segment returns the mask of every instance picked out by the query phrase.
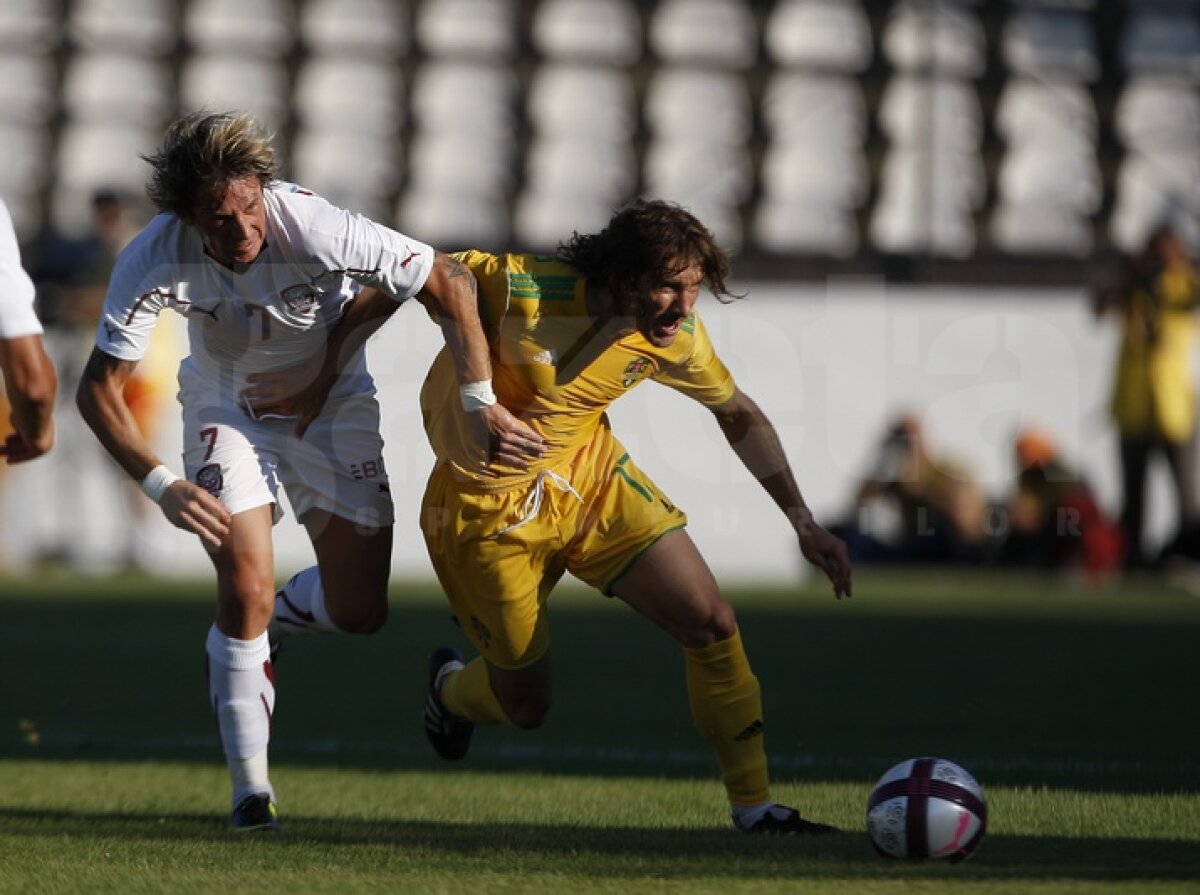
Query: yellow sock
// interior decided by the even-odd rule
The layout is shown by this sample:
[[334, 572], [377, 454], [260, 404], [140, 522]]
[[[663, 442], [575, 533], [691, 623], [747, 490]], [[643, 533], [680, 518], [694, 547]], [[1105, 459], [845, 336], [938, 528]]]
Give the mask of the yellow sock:
[[490, 683], [486, 664], [482, 658], [476, 657], [461, 670], [451, 673], [444, 679], [441, 690], [442, 704], [453, 714], [479, 724], [501, 724], [513, 726], [494, 695]]
[[730, 638], [699, 649], [685, 649], [687, 686], [690, 706], [696, 726], [715, 752], [729, 798], [733, 806], [754, 806], [770, 801], [767, 759], [763, 742], [762, 705], [759, 685], [750, 668], [739, 632]]

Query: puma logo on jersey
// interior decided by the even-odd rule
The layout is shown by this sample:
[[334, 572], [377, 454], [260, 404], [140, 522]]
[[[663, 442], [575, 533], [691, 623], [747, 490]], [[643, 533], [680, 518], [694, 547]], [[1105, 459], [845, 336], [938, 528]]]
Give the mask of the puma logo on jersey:
[[399, 267], [404, 268], [415, 258], [419, 256], [419, 252], [413, 251], [410, 250], [410, 254], [406, 258], [401, 261]]

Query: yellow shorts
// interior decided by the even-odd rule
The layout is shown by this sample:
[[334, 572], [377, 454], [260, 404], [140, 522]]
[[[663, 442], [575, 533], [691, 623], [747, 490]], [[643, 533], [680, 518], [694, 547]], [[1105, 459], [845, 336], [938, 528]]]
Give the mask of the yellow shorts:
[[546, 599], [565, 570], [607, 594], [613, 584], [643, 552], [668, 531], [686, 526], [686, 517], [633, 462], [606, 426], [564, 467], [516, 490], [493, 490], [459, 476], [449, 464], [439, 465], [431, 475], [422, 503], [422, 526], [431, 561], [460, 624], [482, 656], [501, 669], [523, 668], [542, 657], [550, 647]]

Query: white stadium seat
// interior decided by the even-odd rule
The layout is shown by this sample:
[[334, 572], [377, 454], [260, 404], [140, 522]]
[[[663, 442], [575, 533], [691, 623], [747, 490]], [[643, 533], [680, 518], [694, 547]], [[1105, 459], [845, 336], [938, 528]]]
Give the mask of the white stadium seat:
[[417, 9], [415, 29], [418, 45], [431, 56], [488, 59], [507, 59], [516, 53], [516, 25], [515, 12], [511, 0], [424, 0]]
[[779, 0], [768, 17], [764, 34], [766, 48], [771, 59], [778, 65], [794, 67], [809, 67], [847, 73], [861, 72], [870, 64], [873, 48], [870, 23], [857, 0]]
[[882, 251], [893, 253], [924, 252], [960, 258], [969, 256], [975, 249], [974, 225], [971, 214], [971, 177], [947, 177], [945, 171], [946, 160], [921, 153], [898, 153], [893, 150], [885, 163], [881, 179], [880, 195], [873, 209], [869, 228], [872, 243]]
[[408, 188], [401, 197], [397, 209], [397, 225], [401, 231], [417, 235], [424, 241], [447, 251], [475, 248], [495, 251], [502, 250], [509, 238], [508, 208], [502, 197], [459, 191], [445, 192], [422, 189], [418, 186]]
[[516, 201], [513, 216], [514, 235], [521, 246], [532, 250], [548, 252], [553, 251], [559, 243], [569, 238], [573, 232], [587, 233], [596, 232], [606, 224], [616, 207], [596, 195], [566, 193], [559, 191], [544, 191], [529, 187], [519, 195]]
[[763, 93], [762, 112], [765, 129], [772, 139], [820, 144], [832, 148], [861, 146], [867, 131], [867, 112], [862, 90], [856, 79], [837, 75], [826, 75], [784, 70], [775, 72], [770, 77]]
[[56, 48], [61, 40], [62, 0], [5, 0], [0, 5], [0, 49], [25, 53], [42, 53]]
[[1169, 219], [1185, 228], [1190, 228], [1195, 237], [1195, 224], [1200, 215], [1200, 160], [1194, 152], [1179, 154], [1161, 154], [1153, 158], [1140, 153], [1127, 153], [1119, 169], [1116, 187], [1116, 203], [1109, 221], [1109, 234], [1115, 245], [1127, 252], [1140, 250], [1153, 228]]
[[1003, 203], [997, 206], [991, 221], [990, 234], [994, 244], [1000, 251], [1013, 254], [1086, 256], [1093, 248], [1092, 226], [1087, 218], [1068, 208], [1051, 203], [1032, 202], [1018, 205]]
[[317, 56], [308, 58], [299, 69], [292, 97], [292, 108], [301, 122], [311, 128], [334, 126], [377, 135], [396, 134], [403, 126], [406, 108], [400, 69], [389, 61], [374, 61], [368, 57]]
[[191, 47], [205, 52], [231, 54], [246, 54], [275, 59], [284, 56], [292, 49], [295, 39], [295, 24], [293, 20], [291, 4], [281, 0], [193, 0], [185, 5], [184, 34]]
[[546, 0], [535, 7], [532, 25], [532, 42], [541, 54], [552, 59], [603, 63], [616, 66], [628, 66], [640, 60], [643, 52], [641, 21], [636, 9], [630, 0]]
[[806, 200], [820, 204], [828, 204], [848, 209], [860, 207], [866, 200], [869, 190], [869, 176], [865, 159], [860, 151], [853, 150], [831, 151], [819, 143], [776, 143], [768, 145], [763, 157], [761, 178], [764, 197], [771, 199]]
[[905, 71], [929, 70], [956, 77], [974, 78], [982, 74], [986, 66], [986, 42], [984, 32], [974, 11], [964, 5], [940, 0], [902, 0], [892, 10], [885, 25], [882, 40], [885, 55], [895, 68]]
[[505, 65], [476, 62], [448, 61], [426, 61], [415, 73], [410, 99], [410, 106], [415, 122], [421, 130], [432, 132], [472, 133], [484, 138], [511, 138], [516, 128], [517, 82], [511, 68]]
[[318, 54], [331, 55], [351, 53], [386, 59], [398, 59], [408, 52], [411, 42], [407, 4], [401, 0], [308, 0], [301, 7], [300, 33], [306, 47]]
[[1009, 149], [1001, 163], [997, 180], [998, 193], [1002, 201], [1015, 206], [1039, 205], [1058, 207], [1077, 213], [1093, 213], [1099, 206], [1102, 193], [1101, 175], [1094, 155], [1058, 152], [1052, 147], [1033, 146]]
[[141, 55], [164, 56], [176, 49], [179, 39], [178, 5], [172, 0], [73, 0], [68, 25], [68, 30], [74, 43], [82, 49], [122, 51]]
[[58, 110], [58, 101], [54, 60], [45, 55], [28, 55], [12, 52], [2, 52], [0, 56], [0, 120], [17, 121], [36, 123], [50, 121]]
[[458, 189], [496, 195], [507, 195], [514, 187], [514, 168], [515, 145], [512, 141], [492, 140], [483, 147], [475, 136], [441, 133], [417, 133], [409, 146], [409, 183], [423, 190], [444, 191]]
[[163, 60], [108, 51], [96, 53], [78, 52], [71, 56], [65, 71], [62, 89], [63, 106], [68, 115], [77, 120], [108, 120], [138, 124], [156, 125], [165, 121], [174, 109], [175, 91], [170, 68]]
[[716, 201], [722, 204], [737, 204], [749, 198], [754, 180], [750, 156], [744, 148], [700, 141], [689, 135], [684, 137], [652, 141], [647, 150], [644, 162], [645, 185], [649, 192], [669, 198], [677, 195]]
[[848, 258], [857, 250], [859, 241], [856, 218], [853, 213], [841, 204], [825, 202], [812, 197], [784, 198], [765, 197], [755, 208], [754, 232], [758, 245], [768, 252], [780, 254], [800, 254], [827, 255], [839, 258]]
[[630, 196], [637, 182], [636, 154], [628, 142], [606, 142], [575, 137], [534, 138], [529, 147], [526, 164], [527, 172], [526, 181], [536, 193], [559, 193], [595, 197], [612, 204], [618, 204]]
[[652, 134], [672, 138], [696, 129], [698, 116], [702, 116], [703, 124], [692, 139], [739, 145], [747, 142], [752, 132], [753, 114], [750, 92], [742, 75], [717, 69], [661, 67], [654, 72], [646, 88], [644, 109], [647, 126]]
[[757, 62], [759, 49], [757, 27], [753, 14], [745, 0], [661, 0], [653, 8], [648, 28], [650, 46], [662, 60], [672, 63], [694, 63], [709, 67], [745, 70]]
[[1200, 94], [1190, 79], [1177, 76], [1149, 74], [1135, 76], [1127, 81], [1117, 102], [1114, 119], [1114, 127], [1118, 135], [1128, 147], [1175, 147], [1182, 149], [1200, 150]]
[[289, 108], [287, 74], [283, 66], [274, 61], [236, 56], [194, 54], [188, 57], [180, 72], [180, 100], [185, 113], [204, 108], [214, 111], [247, 111], [267, 128], [277, 129], [286, 121]]
[[1015, 77], [1009, 79], [999, 96], [995, 116], [996, 129], [1009, 146], [1032, 143], [1057, 147], [1059, 151], [1071, 150], [1086, 153], [1094, 153], [1097, 136], [1098, 123], [1095, 105], [1089, 90], [1078, 82], [1047, 78]]
[[0, 159], [4, 160], [0, 167], [0, 196], [5, 196], [35, 191], [45, 185], [50, 173], [50, 135], [48, 129], [40, 125], [23, 125], [0, 121]]
[[638, 124], [638, 109], [636, 93], [629, 73], [622, 69], [589, 64], [553, 63], [542, 64], [533, 73], [526, 96], [526, 111], [536, 134], [560, 136], [588, 136], [611, 141], [625, 141], [633, 138]]
[[290, 175], [295, 182], [315, 192], [333, 203], [378, 220], [385, 220], [390, 213], [390, 199], [399, 185], [402, 175], [400, 144], [396, 140], [386, 137], [372, 137], [352, 130], [319, 128], [298, 131], [292, 146]]
[[982, 139], [982, 115], [978, 97], [972, 84], [966, 81], [901, 74], [892, 77], [885, 88], [880, 102], [879, 115], [880, 125], [891, 142], [904, 145], [927, 144], [933, 143], [965, 149], [978, 147]]

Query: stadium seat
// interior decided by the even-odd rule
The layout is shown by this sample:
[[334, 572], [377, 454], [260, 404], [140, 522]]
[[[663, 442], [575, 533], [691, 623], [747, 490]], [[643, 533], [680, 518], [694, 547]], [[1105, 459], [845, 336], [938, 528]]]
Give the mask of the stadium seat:
[[937, 255], [965, 258], [975, 250], [974, 224], [971, 214], [970, 174], [964, 178], [946, 176], [945, 158], [936, 158], [923, 153], [897, 153], [893, 150], [884, 166], [879, 197], [872, 211], [869, 229], [872, 244], [882, 251], [890, 253], [927, 252]]
[[1194, 12], [1187, 12], [1153, 9], [1145, 11], [1137, 11], [1127, 21], [1122, 34], [1120, 54], [1124, 67], [1130, 72], [1177, 72], [1200, 77], [1200, 28]]
[[511, 0], [425, 0], [417, 7], [415, 31], [418, 43], [423, 51], [431, 56], [485, 59], [504, 59], [514, 56], [517, 47], [515, 11]]
[[753, 115], [750, 95], [745, 79], [737, 73], [712, 69], [667, 67], [663, 65], [654, 72], [646, 88], [644, 111], [647, 126], [651, 134], [675, 139], [696, 128], [698, 116], [703, 116], [703, 127], [692, 139], [739, 145], [747, 142], [752, 133]]
[[901, 0], [893, 9], [888, 18], [881, 41], [886, 58], [896, 68], [903, 71], [935, 71], [952, 77], [975, 78], [982, 74], [986, 66], [987, 47], [984, 32], [974, 11], [961, 4], [923, 0]]
[[176, 49], [179, 39], [178, 5], [173, 0], [73, 0], [67, 28], [74, 44], [83, 49], [121, 51], [140, 55], [165, 56]]
[[816, 142], [829, 147], [860, 147], [867, 132], [867, 112], [862, 90], [856, 79], [837, 75], [825, 75], [786, 70], [774, 72], [768, 79], [763, 95], [762, 112], [765, 130], [772, 139], [787, 142], [797, 141]]
[[757, 204], [754, 215], [754, 235], [759, 248], [774, 254], [793, 254], [826, 255], [838, 258], [848, 258], [857, 251], [859, 242], [856, 218], [843, 204], [822, 201], [818, 198], [805, 196], [794, 198], [778, 197], [765, 197]]
[[515, 132], [516, 122], [517, 81], [509, 66], [475, 62], [432, 60], [421, 65], [415, 74], [410, 99], [410, 109], [419, 128], [428, 132], [477, 134], [483, 137], [511, 138]]
[[804, 200], [821, 205], [831, 205], [845, 210], [860, 207], [866, 200], [869, 190], [869, 176], [866, 163], [861, 152], [849, 148], [839, 151], [831, 151], [819, 142], [797, 142], [793, 143], [772, 143], [767, 146], [762, 161], [761, 182], [764, 198], [775, 200]]
[[1143, 247], [1146, 239], [1157, 225], [1169, 220], [1190, 231], [1191, 238], [1197, 236], [1196, 223], [1200, 210], [1200, 160], [1194, 152], [1177, 153], [1163, 153], [1152, 158], [1141, 153], [1128, 153], [1122, 162], [1117, 177], [1116, 202], [1109, 221], [1109, 235], [1115, 245], [1127, 252], [1136, 251]]
[[514, 236], [522, 247], [534, 251], [552, 252], [559, 243], [569, 238], [576, 231], [583, 233], [596, 232], [608, 222], [616, 206], [595, 195], [565, 193], [560, 191], [543, 191], [536, 188], [527, 188], [517, 197], [513, 215]]
[[386, 220], [390, 212], [390, 198], [398, 187], [402, 177], [402, 154], [397, 140], [386, 136], [373, 137], [354, 130], [319, 127], [299, 130], [293, 142], [291, 156], [291, 177], [299, 184], [319, 194], [330, 202], [379, 220]]
[[50, 51], [58, 47], [61, 40], [62, 0], [5, 0], [0, 6], [0, 49], [25, 53], [38, 53]]
[[54, 61], [51, 57], [43, 55], [29, 55], [7, 51], [0, 54], [0, 120], [39, 123], [51, 120], [59, 109]]
[[307, 58], [299, 68], [292, 96], [294, 112], [303, 125], [312, 128], [340, 125], [362, 133], [381, 135], [398, 133], [403, 124], [406, 109], [400, 68], [388, 61], [374, 61], [367, 57], [317, 56]]
[[399, 229], [447, 251], [475, 248], [496, 251], [503, 249], [509, 237], [509, 216], [507, 207], [502, 197], [461, 191], [445, 192], [423, 189], [418, 186], [409, 188], [401, 197], [397, 209], [397, 224]]
[[981, 109], [974, 87], [966, 81], [901, 74], [889, 80], [880, 101], [879, 118], [881, 128], [892, 143], [904, 145], [929, 144], [933, 143], [965, 149], [974, 149], [980, 145], [982, 137]]
[[1073, 213], [1090, 214], [1098, 209], [1102, 195], [1101, 175], [1094, 155], [1058, 151], [1055, 147], [1033, 145], [1012, 148], [1004, 156], [997, 179], [998, 194], [1002, 202], [1020, 207], [1036, 205], [1061, 208]]
[[531, 27], [533, 46], [544, 56], [551, 59], [601, 63], [617, 66], [629, 66], [639, 61], [643, 53], [641, 19], [630, 0], [546, 0], [535, 8]]
[[949, 146], [927, 146], [899, 145], [891, 148], [884, 158], [880, 176], [882, 190], [895, 189], [906, 195], [914, 191], [926, 189], [926, 184], [933, 182], [932, 189], [939, 203], [975, 210], [982, 205], [987, 191], [987, 182], [981, 155], [974, 151], [965, 151]]
[[401, 0], [310, 0], [301, 7], [300, 31], [304, 45], [311, 51], [321, 55], [354, 54], [386, 59], [399, 59], [410, 49], [411, 37], [407, 4]]
[[1068, 9], [1026, 8], [1016, 10], [1006, 24], [1002, 40], [1004, 58], [1009, 67], [1016, 71], [1031, 75], [1060, 74], [1073, 79], [1092, 81], [1099, 75], [1099, 61], [1090, 19], [1083, 13]]
[[286, 122], [289, 109], [287, 74], [283, 66], [273, 61], [236, 56], [193, 54], [185, 60], [180, 73], [179, 95], [183, 110], [190, 111], [205, 108], [216, 111], [243, 110], [252, 114], [266, 127], [276, 129]]
[[723, 204], [738, 204], [749, 198], [754, 182], [751, 158], [745, 148], [701, 141], [689, 136], [652, 141], [647, 149], [644, 164], [644, 177], [647, 190], [654, 194], [683, 201], [682, 196], [692, 200], [702, 199]]
[[149, 175], [149, 168], [139, 156], [156, 151], [162, 136], [160, 128], [140, 128], [100, 122], [68, 122], [62, 125], [55, 160], [57, 180], [53, 193], [51, 213], [55, 226], [67, 233], [83, 233], [90, 226], [92, 193], [99, 188], [115, 189], [140, 196]]
[[533, 72], [526, 95], [527, 116], [536, 134], [559, 136], [593, 136], [598, 139], [624, 141], [632, 139], [638, 126], [638, 112], [637, 99], [632, 80], [625, 70], [613, 67], [585, 64], [552, 62], [543, 64]]
[[869, 65], [874, 50], [870, 23], [857, 0], [779, 0], [770, 13], [764, 31], [765, 43], [770, 58], [778, 65], [789, 67], [808, 67], [848, 73], [862, 72]]
[[62, 98], [64, 111], [75, 120], [128, 122], [134, 124], [157, 125], [165, 121], [174, 109], [175, 93], [171, 70], [164, 61], [117, 52], [77, 52], [70, 57], [63, 77]]
[[527, 171], [526, 182], [535, 193], [560, 193], [597, 198], [613, 205], [621, 203], [631, 195], [637, 183], [636, 153], [628, 142], [604, 142], [589, 138], [569, 137], [542, 137], [533, 139], [528, 148], [526, 164]]
[[691, 63], [710, 67], [743, 70], [752, 67], [758, 59], [759, 49], [757, 27], [752, 11], [744, 0], [660, 0], [652, 9], [648, 29], [650, 47], [659, 58], [670, 63]]
[[1125, 83], [1115, 108], [1114, 129], [1127, 147], [1176, 147], [1200, 150], [1200, 96], [1190, 79], [1169, 75], [1136, 75]]
[[47, 183], [50, 173], [50, 132], [46, 127], [39, 125], [25, 125], [0, 121], [0, 159], [5, 160], [0, 166], [0, 197], [4, 197], [35, 192]]
[[295, 30], [291, 4], [283, 0], [192, 0], [184, 6], [185, 11], [183, 31], [189, 45], [196, 50], [208, 53], [243, 54], [275, 59], [286, 55], [294, 46]]
[[1008, 145], [1033, 143], [1056, 146], [1061, 151], [1069, 149], [1082, 153], [1095, 152], [1098, 127], [1096, 108], [1090, 92], [1083, 84], [1058, 78], [1013, 77], [1006, 82], [998, 101], [995, 116], [995, 125], [998, 132]]
[[423, 190], [446, 191], [457, 189], [497, 195], [507, 195], [513, 190], [515, 178], [514, 164], [515, 144], [512, 140], [494, 139], [482, 144], [477, 136], [440, 133], [418, 133], [413, 137], [409, 150], [408, 182]]
[[1091, 252], [1093, 245], [1092, 226], [1087, 218], [1063, 206], [1051, 203], [1032, 202], [1018, 205], [1003, 203], [998, 205], [993, 215], [990, 230], [991, 239], [997, 249], [1008, 254], [1049, 255], [1084, 257]]

